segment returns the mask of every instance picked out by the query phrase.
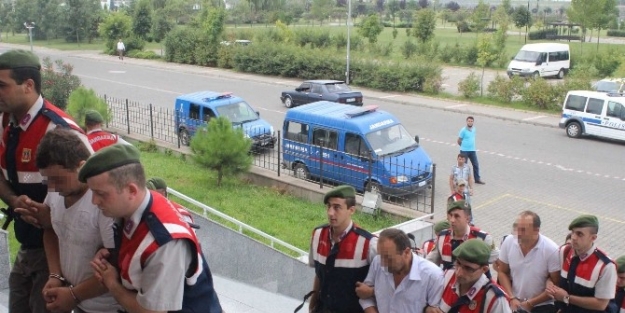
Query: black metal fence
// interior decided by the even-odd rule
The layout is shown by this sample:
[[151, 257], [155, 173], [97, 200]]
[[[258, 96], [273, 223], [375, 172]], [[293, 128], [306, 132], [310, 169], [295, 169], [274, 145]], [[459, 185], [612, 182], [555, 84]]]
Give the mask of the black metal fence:
[[[274, 135], [278, 138], [275, 144], [259, 146], [252, 150], [254, 157], [253, 161], [255, 166], [276, 172], [277, 176], [288, 175], [313, 182], [323, 188], [345, 182], [355, 187], [360, 194], [369, 191], [380, 193], [382, 201], [426, 213], [434, 213], [434, 201], [436, 174], [436, 165], [416, 164], [393, 157], [374, 157], [370, 154], [366, 155], [353, 155], [322, 145], [308, 145], [296, 147], [290, 139], [282, 139], [279, 129]], [[128, 100], [105, 96], [104, 98], [110, 108], [112, 117], [107, 126], [111, 128], [119, 129], [122, 133], [141, 135], [157, 141], [173, 144], [179, 148], [185, 147], [176, 129], [177, 111]]]

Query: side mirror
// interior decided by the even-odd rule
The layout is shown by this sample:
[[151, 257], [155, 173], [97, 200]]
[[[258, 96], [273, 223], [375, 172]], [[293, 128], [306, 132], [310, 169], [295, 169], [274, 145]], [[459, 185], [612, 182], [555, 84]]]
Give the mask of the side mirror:
[[417, 134], [414, 139], [415, 139], [416, 143], [419, 144], [419, 137]]

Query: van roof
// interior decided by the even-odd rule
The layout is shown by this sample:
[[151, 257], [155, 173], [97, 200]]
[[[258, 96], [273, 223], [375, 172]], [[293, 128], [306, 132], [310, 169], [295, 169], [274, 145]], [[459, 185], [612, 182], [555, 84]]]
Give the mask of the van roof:
[[532, 51], [542, 52], [557, 51], [570, 51], [569, 46], [568, 44], [558, 43], [535, 43], [533, 44], [527, 44], [522, 47], [521, 50]]
[[581, 90], [573, 90], [568, 92], [568, 95], [575, 95], [580, 96], [597, 98], [601, 99], [619, 97], [625, 97], [625, 95], [623, 95], [616, 93], [612, 94], [612, 93], [599, 92], [595, 91]]
[[326, 101], [320, 101], [296, 107], [288, 110], [285, 119], [305, 123], [311, 123], [334, 128], [340, 128], [350, 132], [361, 134], [367, 134], [373, 130], [385, 128], [400, 123], [395, 116], [387, 112], [369, 107], [357, 107], [349, 105]]
[[[240, 99], [239, 97], [235, 96], [230, 92], [201, 91], [197, 92], [181, 95], [176, 98], [178, 100], [183, 100], [191, 102], [197, 104], [207, 104], [212, 101], [228, 98], [233, 98]], [[220, 104], [227, 104], [228, 102], [221, 103], [215, 102]]]

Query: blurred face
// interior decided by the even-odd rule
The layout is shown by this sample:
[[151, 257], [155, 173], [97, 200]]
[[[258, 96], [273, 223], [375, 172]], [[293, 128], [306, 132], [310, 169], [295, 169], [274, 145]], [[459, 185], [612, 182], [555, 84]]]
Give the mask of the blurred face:
[[110, 181], [108, 171], [99, 175], [87, 179], [87, 184], [93, 192], [92, 203], [98, 206], [104, 216], [116, 218], [127, 217], [131, 215], [133, 211], [131, 207], [132, 202], [137, 196], [137, 187], [133, 184], [129, 184], [120, 190]]
[[461, 234], [465, 232], [469, 223], [469, 218], [465, 211], [461, 209], [455, 209], [447, 214], [447, 218], [454, 233], [455, 234]]
[[11, 76], [11, 70], [0, 70], [0, 111], [12, 113], [16, 113], [27, 109], [29, 105], [27, 96], [29, 92], [34, 92], [35, 90], [33, 80], [27, 80], [21, 85], [17, 85], [15, 81]]
[[617, 280], [617, 286], [620, 288], [624, 288], [625, 286], [625, 273], [618, 273]]
[[534, 228], [533, 223], [533, 218], [530, 216], [524, 216], [517, 219], [517, 225], [516, 229], [518, 241], [522, 243], [528, 243], [533, 241], [537, 239], [539, 235], [539, 228]]
[[466, 120], [467, 124], [467, 127], [471, 128], [472, 127], [474, 123], [474, 119], [469, 118], [469, 119]]
[[468, 285], [472, 285], [490, 268], [486, 265], [482, 265], [476, 264], [461, 260], [456, 260], [454, 265], [454, 269], [456, 273], [457, 282], [462, 285], [466, 286]]
[[460, 185], [458, 186], [457, 187], [457, 192], [461, 194], [465, 192], [466, 186], [464, 185]]
[[[40, 170], [41, 175], [43, 176], [49, 191], [54, 192], [58, 192], [61, 196], [65, 197], [81, 193], [84, 189], [78, 179], [78, 169], [73, 170], [67, 169], [59, 165], [53, 165]], [[84, 160], [81, 164], [84, 164]]]
[[342, 230], [348, 227], [351, 221], [351, 217], [355, 210], [355, 206], [348, 207], [345, 199], [341, 198], [334, 197], [329, 199], [326, 205], [328, 221], [331, 227], [337, 229]]
[[388, 273], [398, 274], [405, 270], [410, 268], [411, 256], [411, 252], [409, 247], [402, 251], [397, 251], [397, 247], [393, 241], [387, 238], [381, 238], [378, 242], [378, 253], [380, 256], [381, 263], [383, 267], [387, 267]]
[[574, 250], [582, 253], [590, 249], [594, 241], [596, 240], [597, 236], [596, 234], [591, 234], [591, 227], [583, 227], [581, 228], [574, 228], [571, 233], [571, 244]]
[[466, 161], [464, 157], [460, 156], [457, 159], [457, 161], [459, 165], [463, 165]]

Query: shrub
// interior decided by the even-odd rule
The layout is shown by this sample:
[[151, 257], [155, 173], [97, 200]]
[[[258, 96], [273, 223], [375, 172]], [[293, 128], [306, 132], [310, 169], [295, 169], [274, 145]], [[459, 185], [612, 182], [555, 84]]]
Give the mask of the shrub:
[[471, 29], [469, 24], [465, 21], [458, 21], [456, 25], [457, 27], [457, 31], [460, 33], [471, 32]]
[[611, 29], [607, 31], [607, 36], [616, 37], [625, 37], [625, 30], [621, 30]]
[[458, 87], [461, 94], [466, 98], [473, 98], [477, 96], [479, 92], [480, 88], [480, 81], [479, 77], [474, 73], [476, 72], [471, 72], [465, 79], [459, 82]]
[[596, 69], [599, 76], [604, 77], [608, 77], [612, 75], [616, 69], [620, 66], [621, 60], [618, 54], [613, 52], [602, 52], [596, 54], [594, 59], [593, 64]]
[[61, 60], [57, 60], [53, 63], [49, 57], [47, 57], [42, 60], [41, 80], [42, 84], [42, 93], [45, 98], [58, 107], [64, 110], [66, 108], [70, 94], [81, 85], [80, 78], [73, 74], [73, 67], [70, 63], [65, 63]]
[[558, 30], [556, 29], [543, 29], [541, 30], [533, 31], [529, 32], [528, 37], [529, 40], [540, 40], [547, 39], [547, 35], [558, 35]]
[[462, 61], [464, 63], [468, 65], [475, 65], [477, 62], [479, 51], [479, 50], [476, 44], [473, 44], [468, 46], [461, 49]]
[[497, 75], [494, 80], [490, 82], [487, 88], [488, 97], [492, 98], [498, 101], [505, 103], [511, 103], [515, 96], [517, 96], [524, 86], [525, 82], [521, 77], [515, 76], [510, 79], [504, 76]]
[[438, 56], [441, 61], [445, 63], [451, 63], [454, 57], [454, 46], [445, 45]]
[[398, 32], [397, 28], [393, 27], [392, 35], [393, 39], [396, 39], [398, 34]]
[[159, 59], [162, 57], [159, 55], [154, 51], [150, 50], [146, 51], [136, 50], [132, 50], [127, 53], [127, 57], [143, 59]]
[[111, 117], [108, 105], [103, 99], [97, 95], [93, 89], [88, 89], [81, 86], [76, 89], [70, 94], [66, 111], [81, 127], [85, 127], [84, 122], [85, 114], [87, 110], [96, 110], [101, 114], [106, 122], [110, 121]]
[[417, 46], [416, 44], [411, 41], [413, 40], [407, 39], [402, 46], [401, 51], [405, 59], [409, 59], [411, 57], [415, 54], [417, 50]]
[[552, 110], [556, 109], [560, 107], [558, 100], [559, 97], [557, 88], [555, 88], [551, 85], [545, 80], [540, 78], [530, 80], [528, 86], [521, 91], [521, 95], [523, 102], [536, 108], [546, 110]]

